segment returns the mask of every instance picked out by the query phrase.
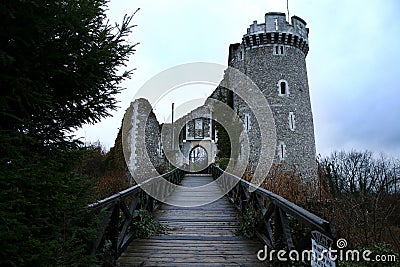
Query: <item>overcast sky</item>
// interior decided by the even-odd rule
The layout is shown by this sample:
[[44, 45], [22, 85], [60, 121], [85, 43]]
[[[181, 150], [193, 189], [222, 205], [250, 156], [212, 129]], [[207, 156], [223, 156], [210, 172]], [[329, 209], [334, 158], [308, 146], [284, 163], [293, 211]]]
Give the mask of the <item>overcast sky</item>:
[[[296, 15], [304, 19], [310, 29], [309, 39], [310, 51], [306, 59], [314, 120], [317, 148], [317, 153], [327, 156], [334, 150], [368, 150], [385, 153], [400, 158], [400, 85], [400, 51], [400, 0], [289, 0], [290, 16]], [[78, 131], [77, 135], [93, 142], [98, 140], [108, 148], [113, 144], [125, 110], [129, 105], [138, 89], [153, 76], [166, 69], [179, 64], [198, 61], [226, 64], [229, 44], [240, 42], [248, 26], [255, 20], [262, 24], [266, 12], [277, 11], [286, 13], [286, 0], [205, 0], [201, 1], [183, 0], [142, 1], [110, 0], [108, 15], [112, 21], [121, 21], [124, 14], [131, 14], [138, 8], [142, 9], [134, 16], [134, 21], [137, 25], [129, 39], [132, 43], [140, 42], [135, 55], [130, 58], [129, 67], [137, 69], [131, 79], [122, 85], [127, 88], [118, 96], [121, 108], [108, 118], [95, 125], [89, 125]], [[209, 86], [192, 95], [194, 88], [186, 88], [187, 94], [183, 91], [182, 95], [189, 97], [206, 97], [213, 88]], [[160, 104], [155, 110], [160, 122], [168, 118], [168, 108]], [[174, 97], [164, 99], [164, 105], [181, 100]]]

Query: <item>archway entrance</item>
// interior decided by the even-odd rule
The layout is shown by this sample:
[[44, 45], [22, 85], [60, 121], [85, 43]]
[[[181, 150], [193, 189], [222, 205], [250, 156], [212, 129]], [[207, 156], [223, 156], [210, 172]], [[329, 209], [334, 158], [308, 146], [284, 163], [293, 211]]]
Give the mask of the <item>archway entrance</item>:
[[189, 170], [192, 172], [198, 172], [203, 170], [208, 167], [208, 154], [206, 150], [206, 149], [201, 146], [196, 146], [190, 151], [189, 158]]

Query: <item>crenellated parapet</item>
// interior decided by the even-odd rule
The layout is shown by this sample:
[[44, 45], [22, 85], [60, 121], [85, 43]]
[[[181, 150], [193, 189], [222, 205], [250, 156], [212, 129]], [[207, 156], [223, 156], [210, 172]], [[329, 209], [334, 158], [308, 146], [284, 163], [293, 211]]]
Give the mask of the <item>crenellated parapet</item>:
[[265, 13], [265, 23], [258, 24], [256, 20], [247, 30], [247, 33], [243, 36], [242, 43], [245, 49], [249, 49], [262, 46], [275, 44], [292, 46], [297, 48], [304, 52], [306, 56], [309, 50], [308, 37], [309, 30], [306, 26], [306, 22], [302, 19], [296, 16], [292, 16], [291, 23], [286, 22], [286, 13], [273, 12]]

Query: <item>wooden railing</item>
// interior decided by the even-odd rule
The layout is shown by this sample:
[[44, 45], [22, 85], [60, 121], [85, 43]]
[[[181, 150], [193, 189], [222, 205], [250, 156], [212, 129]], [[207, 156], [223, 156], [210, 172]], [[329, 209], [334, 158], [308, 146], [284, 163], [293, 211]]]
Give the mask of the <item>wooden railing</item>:
[[157, 192], [162, 195], [167, 196], [174, 190], [174, 186], [167, 186], [160, 181], [164, 179], [174, 184], [179, 184], [184, 176], [185, 172], [179, 169], [176, 169], [161, 176], [152, 178], [139, 185], [136, 185], [92, 204], [88, 205], [88, 212], [89, 216], [97, 216], [98, 218], [96, 239], [91, 242], [90, 247], [90, 253], [97, 256], [104, 265], [111, 265], [110, 261], [115, 261], [120, 255], [124, 249], [135, 236], [135, 230], [132, 224], [134, 211], [140, 209], [152, 212], [159, 207], [161, 203], [145, 192], [141, 187], [146, 187], [146, 191]]
[[243, 215], [252, 206], [258, 215], [260, 223], [257, 227], [257, 236], [271, 249], [281, 249], [302, 251], [306, 249], [311, 249], [311, 231], [316, 230], [332, 240], [335, 240], [335, 234], [332, 226], [329, 222], [302, 208], [278, 195], [275, 194], [261, 187], [257, 187], [249, 182], [229, 173], [225, 172], [215, 165], [210, 165], [209, 170], [215, 179], [219, 177], [218, 182], [221, 188], [226, 190], [233, 188], [227, 195], [230, 200]]

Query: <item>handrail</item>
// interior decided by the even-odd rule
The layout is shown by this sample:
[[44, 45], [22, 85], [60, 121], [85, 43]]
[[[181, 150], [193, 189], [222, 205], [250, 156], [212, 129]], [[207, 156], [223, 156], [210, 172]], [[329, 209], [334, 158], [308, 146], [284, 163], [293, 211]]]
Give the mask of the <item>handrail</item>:
[[87, 207], [90, 209], [98, 207], [104, 205], [106, 205], [116, 200], [124, 197], [128, 195], [133, 193], [135, 190], [139, 190], [142, 186], [146, 185], [156, 179], [168, 177], [174, 173], [175, 172], [181, 170], [177, 168], [174, 169], [164, 174], [154, 177], [148, 179], [140, 184], [137, 184], [130, 187], [121, 191], [110, 196], [90, 204]]
[[331, 234], [330, 231], [330, 223], [327, 221], [297, 205], [282, 197], [276, 194], [261, 187], [258, 187], [243, 179], [241, 179], [240, 182], [250, 189], [250, 187], [254, 188], [256, 193], [261, 195], [265, 198], [272, 200], [276, 206], [280, 208], [285, 210], [285, 212], [292, 216], [300, 218], [308, 224], [327, 234]]
[[126, 189], [114, 194], [110, 196], [88, 205], [88, 209], [92, 209], [107, 205], [132, 193], [138, 190], [140, 190], [140, 185], [135, 185]]
[[146, 193], [141, 187], [146, 186], [146, 188], [150, 187], [153, 191], [161, 192], [165, 195], [169, 194], [174, 190], [174, 186], [165, 186], [165, 183], [156, 183], [156, 180], [163, 178], [174, 184], [179, 184], [185, 173], [183, 170], [177, 168], [167, 173], [159, 176], [150, 178], [142, 183], [133, 186], [96, 202], [92, 203], [87, 206], [88, 216], [98, 216], [97, 233], [97, 237], [89, 243], [91, 255], [96, 255], [103, 264], [111, 261], [114, 263], [129, 243], [135, 236], [135, 230], [132, 226], [133, 216], [135, 210], [142, 209], [152, 212], [160, 206], [161, 202]]
[[[317, 230], [332, 240], [335, 240], [335, 232], [331, 223], [306, 210], [284, 198], [263, 188], [257, 186], [239, 177], [224, 171], [215, 165], [211, 165], [209, 169], [210, 172], [222, 188], [226, 191], [232, 189], [226, 194], [230, 200], [243, 215], [250, 204], [262, 217], [259, 227], [262, 230], [257, 230], [256, 235], [263, 241], [265, 245], [272, 249], [280, 249], [295, 250], [300, 251], [311, 247], [311, 230]], [[301, 240], [294, 240], [293, 235], [293, 230], [290, 224], [291, 220], [296, 220], [309, 228], [307, 232], [310, 238]]]

